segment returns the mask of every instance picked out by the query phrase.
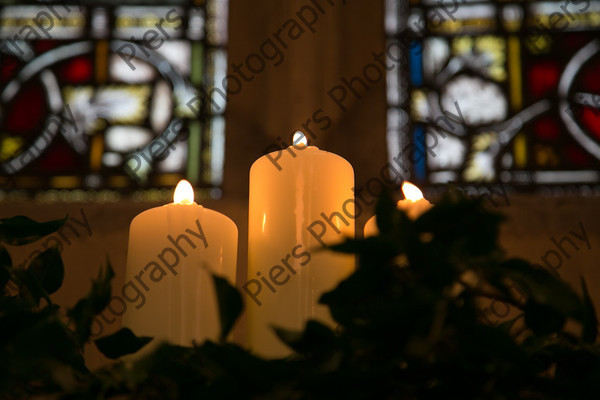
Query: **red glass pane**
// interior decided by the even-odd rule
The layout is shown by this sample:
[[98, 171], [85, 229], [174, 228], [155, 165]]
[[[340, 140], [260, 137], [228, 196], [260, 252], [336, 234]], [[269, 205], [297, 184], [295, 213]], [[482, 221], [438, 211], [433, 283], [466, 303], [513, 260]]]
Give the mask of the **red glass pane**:
[[556, 89], [560, 74], [560, 68], [557, 62], [544, 62], [533, 66], [529, 71], [529, 87], [531, 95], [535, 98], [539, 98], [552, 95]]
[[590, 166], [591, 162], [589, 154], [582, 149], [578, 146], [574, 144], [569, 144], [566, 148], [566, 152], [567, 156], [572, 163], [579, 167], [583, 167]]
[[582, 123], [588, 131], [592, 133], [593, 136], [600, 140], [600, 110], [598, 109], [588, 107], [584, 107], [581, 120], [582, 120]]
[[39, 159], [33, 162], [37, 170], [42, 173], [47, 174], [66, 173], [64, 172], [72, 173], [74, 170], [81, 170], [79, 156], [64, 140], [59, 133], [48, 150], [44, 152], [40, 155]]
[[537, 136], [542, 139], [549, 140], [554, 140], [558, 138], [560, 134], [560, 128], [557, 122], [553, 119], [549, 117], [542, 117], [534, 122], [534, 130]]
[[93, 63], [91, 59], [87, 57], [76, 57], [63, 65], [59, 73], [61, 80], [67, 83], [75, 84], [79, 84], [91, 82], [93, 75]]
[[58, 47], [59, 43], [57, 41], [51, 40], [42, 40], [34, 42], [34, 47], [35, 51], [37, 54], [42, 53], [54, 48]]
[[3, 84], [7, 83], [11, 79], [15, 76], [18, 70], [19, 61], [15, 57], [3, 55], [2, 54], [1, 63], [0, 82]]
[[596, 60], [585, 66], [582, 72], [581, 77], [581, 81], [583, 86], [580, 90], [590, 93], [594, 93], [600, 95], [600, 60]]
[[42, 123], [43, 117], [47, 113], [44, 94], [41, 88], [33, 84], [23, 86], [12, 103], [8, 107], [6, 114], [6, 119], [4, 123], [4, 128], [11, 133], [25, 133], [40, 128]]
[[590, 39], [590, 35], [585, 33], [572, 33], [564, 35], [563, 42], [562, 46], [559, 45], [561, 49], [570, 49], [577, 50], [589, 43]]

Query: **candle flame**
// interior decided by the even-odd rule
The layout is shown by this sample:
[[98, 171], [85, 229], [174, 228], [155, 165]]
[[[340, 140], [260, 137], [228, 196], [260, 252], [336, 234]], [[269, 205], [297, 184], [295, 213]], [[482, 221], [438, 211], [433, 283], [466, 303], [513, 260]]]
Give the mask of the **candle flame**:
[[402, 190], [406, 199], [415, 202], [421, 199], [423, 199], [423, 195], [420, 189], [412, 183], [405, 181], [402, 186]]
[[190, 204], [194, 203], [194, 191], [192, 185], [186, 180], [181, 180], [177, 185], [175, 190], [173, 200], [174, 198], [174, 203], [181, 204]]
[[308, 142], [304, 133], [300, 131], [296, 131], [293, 136], [293, 142], [292, 142], [294, 146], [298, 145], [303, 146], [308, 146]]

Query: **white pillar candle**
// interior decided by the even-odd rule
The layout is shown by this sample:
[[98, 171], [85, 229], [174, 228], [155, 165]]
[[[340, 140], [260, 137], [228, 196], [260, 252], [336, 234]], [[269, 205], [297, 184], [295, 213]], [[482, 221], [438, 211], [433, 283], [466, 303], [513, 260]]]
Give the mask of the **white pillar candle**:
[[131, 329], [135, 334], [156, 337], [155, 343], [165, 339], [179, 345], [190, 346], [193, 340], [200, 343], [206, 339], [217, 340], [220, 332], [217, 301], [211, 273], [217, 274], [235, 283], [238, 232], [235, 223], [226, 216], [195, 203], [193, 190], [188, 181], [181, 181], [176, 188], [173, 203], [147, 210], [135, 217], [131, 223], [125, 283], [120, 294], [129, 304], [123, 316], [123, 325]]
[[354, 237], [354, 174], [352, 166], [342, 157], [319, 149], [299, 139], [301, 134], [297, 133], [292, 146], [286, 149], [270, 153], [258, 159], [252, 166], [250, 172], [249, 217], [249, 245], [247, 281], [242, 286], [247, 312], [247, 343], [251, 351], [266, 357], [277, 357], [289, 354], [289, 349], [279, 341], [271, 329], [272, 325], [292, 330], [303, 330], [307, 319], [316, 319], [333, 325], [328, 308], [318, 304], [321, 294], [332, 289], [354, 270], [354, 257], [322, 249], [324, 244], [343, 242], [344, 236]]
[[[432, 207], [432, 204], [424, 198], [420, 189], [412, 183], [405, 181], [402, 185], [402, 189], [405, 199], [398, 201], [397, 208], [403, 210], [411, 219], [415, 219]], [[376, 222], [376, 216], [372, 216], [366, 223], [364, 229], [364, 237], [374, 236], [379, 233]]]

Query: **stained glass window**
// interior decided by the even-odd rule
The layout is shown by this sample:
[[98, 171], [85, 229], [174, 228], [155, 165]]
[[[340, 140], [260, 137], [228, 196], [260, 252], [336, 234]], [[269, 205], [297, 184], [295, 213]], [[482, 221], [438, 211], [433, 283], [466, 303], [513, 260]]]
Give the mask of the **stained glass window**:
[[600, 1], [525, 1], [519, 2], [455, 0], [424, 0], [420, 1], [386, 0], [386, 26], [388, 48], [398, 46], [401, 52], [399, 67], [388, 72], [388, 140], [390, 160], [403, 161], [408, 178], [432, 187], [452, 181], [461, 184], [505, 182], [513, 187], [555, 189], [568, 186], [587, 191], [597, 190], [600, 182]]
[[226, 68], [227, 0], [143, 2], [92, 1], [64, 4], [41, 1], [28, 3], [0, 2], [0, 66], [0, 165], [4, 187], [10, 180], [12, 189], [47, 192], [52, 189], [125, 192], [165, 188], [171, 189], [181, 177], [190, 180], [196, 187], [216, 191], [221, 184], [224, 155], [224, 114], [227, 91], [223, 85]]

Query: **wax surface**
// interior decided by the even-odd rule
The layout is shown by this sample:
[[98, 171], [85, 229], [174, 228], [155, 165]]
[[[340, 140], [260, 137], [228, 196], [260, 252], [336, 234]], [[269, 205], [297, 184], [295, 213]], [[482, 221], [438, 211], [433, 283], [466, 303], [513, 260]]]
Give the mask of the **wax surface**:
[[[250, 173], [249, 223], [249, 244], [247, 288], [251, 293], [255, 293], [260, 283], [261, 290], [255, 297], [261, 305], [242, 290], [247, 308], [247, 344], [252, 351], [263, 356], [274, 357], [289, 355], [289, 349], [279, 341], [269, 326], [274, 325], [288, 329], [301, 330], [308, 319], [316, 319], [334, 326], [327, 307], [317, 304], [321, 294], [332, 289], [354, 270], [354, 257], [324, 250], [321, 243], [306, 229], [317, 220], [327, 227], [321, 239], [328, 244], [340, 242], [346, 237], [354, 237], [354, 219], [349, 217], [344, 210], [354, 217], [354, 174], [351, 165], [341, 157], [312, 147], [308, 147], [300, 150], [294, 149], [295, 157], [285, 149], [277, 162], [280, 170], [264, 155], [253, 164]], [[324, 226], [320, 225], [312, 229], [320, 234]], [[325, 221], [322, 213], [331, 219], [331, 224]]]
[[[139, 301], [129, 305], [123, 317], [123, 326], [129, 327], [137, 335], [152, 336], [158, 340], [167, 340], [178, 345], [191, 345], [193, 340], [200, 343], [206, 339], [217, 340], [220, 330], [216, 298], [211, 271], [229, 280], [231, 284], [235, 283], [238, 231], [236, 226], [228, 217], [194, 203], [190, 204], [170, 204], [148, 210], [136, 216], [131, 222], [125, 285], [130, 282], [138, 288], [145, 298], [145, 305]], [[131, 299], [135, 292], [131, 285], [123, 287]]]

